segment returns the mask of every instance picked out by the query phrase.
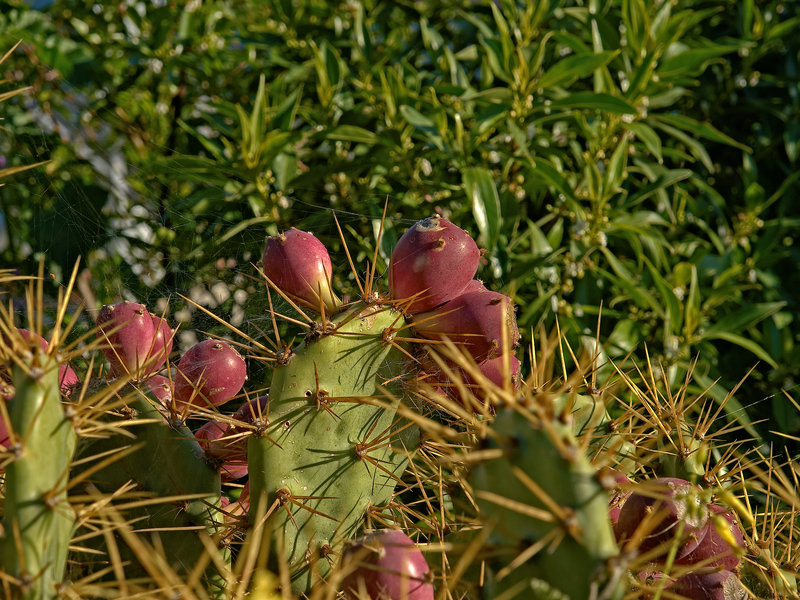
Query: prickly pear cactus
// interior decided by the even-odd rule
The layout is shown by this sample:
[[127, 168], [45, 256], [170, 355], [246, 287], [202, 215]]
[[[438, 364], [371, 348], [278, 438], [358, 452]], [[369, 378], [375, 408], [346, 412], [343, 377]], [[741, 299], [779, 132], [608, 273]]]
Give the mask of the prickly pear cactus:
[[499, 554], [492, 577], [494, 581], [486, 590], [491, 598], [501, 593], [510, 598], [570, 598], [574, 600], [591, 597], [591, 591], [608, 580], [607, 561], [618, 553], [608, 514], [608, 499], [597, 473], [574, 438], [568, 425], [556, 420], [543, 419], [527, 411], [508, 408], [498, 411], [486, 449], [495, 457], [480, 463], [471, 471], [470, 484], [482, 516], [490, 527], [489, 544]]
[[4, 515], [0, 537], [0, 561], [6, 574], [13, 579], [4, 587], [15, 598], [26, 600], [43, 600], [55, 597], [56, 587], [63, 580], [69, 543], [75, 527], [75, 514], [67, 498], [67, 485], [69, 468], [76, 445], [76, 435], [62, 408], [58, 364], [52, 357], [36, 350], [29, 358], [18, 363], [13, 370], [14, 397], [8, 404], [9, 449], [13, 455], [5, 468], [5, 494]]
[[294, 575], [294, 587], [305, 590], [315, 578], [327, 576], [331, 563], [326, 558], [340, 555], [344, 540], [351, 539], [369, 507], [387, 505], [416, 443], [413, 438], [417, 429], [409, 424], [401, 425], [391, 404], [386, 406], [379, 389], [400, 376], [401, 353], [392, 341], [393, 331], [404, 324], [401, 315], [385, 306], [359, 304], [329, 323], [319, 338], [309, 339], [287, 359], [288, 364], [276, 368], [272, 378], [268, 408], [269, 426], [249, 441], [248, 450], [252, 519], [269, 512], [269, 522], [286, 551], [289, 566]]

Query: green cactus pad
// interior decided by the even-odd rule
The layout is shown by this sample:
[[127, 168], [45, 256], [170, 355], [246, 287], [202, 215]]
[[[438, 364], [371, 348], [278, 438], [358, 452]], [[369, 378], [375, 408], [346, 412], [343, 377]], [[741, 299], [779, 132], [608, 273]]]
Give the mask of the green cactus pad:
[[17, 394], [8, 404], [10, 423], [19, 440], [14, 459], [7, 465], [5, 477], [5, 511], [0, 547], [3, 571], [19, 579], [15, 597], [21, 600], [43, 600], [55, 597], [55, 586], [63, 580], [69, 544], [75, 524], [75, 514], [67, 498], [67, 475], [76, 445], [76, 433], [63, 412], [58, 377], [58, 363], [45, 355], [35, 354], [26, 371], [16, 366], [12, 377]]
[[[502, 456], [479, 464], [471, 473], [470, 482], [481, 513], [493, 529], [488, 541], [502, 553], [508, 551], [506, 564], [497, 565], [508, 574], [496, 579], [494, 593], [518, 589], [518, 598], [530, 597], [531, 591], [547, 584], [552, 588], [539, 597], [549, 598], [559, 591], [572, 600], [581, 600], [590, 597], [592, 587], [602, 580], [606, 560], [618, 553], [608, 514], [607, 493], [598, 481], [595, 470], [575, 442], [570, 428], [561, 422], [553, 421], [537, 426], [511, 408], [498, 413], [493, 426], [496, 437], [490, 441], [490, 447], [502, 450]], [[512, 568], [513, 560], [529, 548], [541, 542], [541, 548], [528, 560]], [[533, 492], [537, 486], [544, 494]]]
[[[364, 399], [380, 394], [379, 386], [398, 377], [401, 373], [402, 353], [384, 337], [389, 330], [404, 324], [399, 314], [385, 308], [364, 305], [336, 318], [336, 332], [306, 342], [286, 365], [275, 369], [271, 385], [266, 436], [249, 438], [248, 447], [251, 505], [251, 519], [272, 507], [271, 527], [278, 547], [285, 547], [285, 556], [293, 575], [293, 588], [306, 591], [319, 578], [328, 573], [332, 559], [339, 554], [344, 541], [353, 537], [368, 508], [387, 505], [408, 459], [407, 449], [415, 445], [413, 428], [398, 424], [394, 409], [374, 406]], [[265, 501], [258, 513], [259, 498]]]
[[[105, 417], [111, 421], [118, 420], [133, 437], [117, 433], [101, 439], [91, 440], [80, 448], [81, 457], [98, 456], [118, 451], [120, 458], [89, 476], [88, 481], [105, 494], [113, 493], [130, 480], [136, 483], [136, 492], [154, 500], [152, 504], [124, 511], [123, 517], [141, 531], [144, 541], [153, 542], [162, 548], [171, 568], [180, 573], [190, 572], [207, 551], [199, 536], [213, 534], [217, 513], [216, 506], [220, 496], [220, 473], [206, 463], [203, 452], [191, 431], [183, 423], [171, 423], [157, 406], [159, 405], [144, 385], [139, 388], [128, 386], [121, 392], [126, 395], [126, 408], [118, 415]], [[131, 566], [126, 567], [126, 575], [134, 576], [144, 574], [140, 559], [120, 538], [118, 542], [123, 559], [131, 561]], [[158, 503], [159, 498], [171, 500]], [[130, 448], [135, 448], [132, 452], [124, 454]], [[91, 469], [92, 462], [85, 464]]]

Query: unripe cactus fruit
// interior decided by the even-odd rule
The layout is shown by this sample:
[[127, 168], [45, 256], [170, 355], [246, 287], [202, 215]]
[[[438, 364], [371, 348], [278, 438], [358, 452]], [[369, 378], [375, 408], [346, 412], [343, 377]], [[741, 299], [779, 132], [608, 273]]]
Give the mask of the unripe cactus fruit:
[[506, 349], [514, 348], [520, 337], [516, 322], [512, 299], [502, 294], [488, 290], [469, 292], [456, 297], [435, 310], [415, 315], [415, 329], [418, 334], [429, 339], [441, 339], [448, 338], [458, 344], [462, 344], [477, 361], [496, 357], [502, 355], [504, 349], [502, 340], [506, 339]]
[[179, 362], [174, 384], [173, 397], [178, 405], [193, 404], [201, 407], [220, 406], [234, 397], [241, 389], [246, 379], [246, 365], [244, 360], [235, 349], [223, 341], [208, 339], [197, 343], [185, 353]]
[[391, 255], [389, 270], [389, 286], [392, 297], [399, 300], [414, 297], [413, 301], [403, 308], [408, 315], [427, 311], [459, 295], [472, 280], [479, 265], [480, 253], [474, 241], [469, 234], [443, 217], [434, 216], [419, 221], [400, 238]]
[[263, 254], [263, 270], [265, 275], [282, 291], [295, 300], [299, 300], [301, 304], [316, 309], [320, 308], [320, 299], [329, 313], [333, 313], [338, 309], [340, 302], [333, 292], [331, 287], [332, 265], [327, 249], [313, 234], [292, 228], [284, 233], [267, 238], [266, 245]]
[[107, 305], [102, 308], [97, 320], [98, 329], [97, 337], [107, 341], [107, 345], [103, 348], [103, 353], [110, 363], [112, 376], [121, 376], [129, 373], [144, 377], [155, 372], [162, 367], [166, 360], [167, 353], [171, 350], [172, 338], [171, 331], [163, 320], [150, 314], [144, 305], [131, 302], [124, 302], [113, 305]]
[[343, 561], [344, 567], [354, 569], [345, 579], [343, 586], [348, 598], [355, 600], [364, 598], [388, 600], [433, 600], [433, 586], [428, 579], [429, 567], [422, 553], [404, 532], [397, 530], [384, 530], [367, 535], [355, 541], [344, 554]]
[[[708, 521], [708, 508], [703, 505], [697, 492], [699, 488], [685, 480], [677, 478], [661, 478], [642, 484], [642, 489], [632, 492], [620, 510], [614, 533], [621, 542], [640, 535], [639, 527], [647, 530], [638, 546], [640, 551], [646, 552], [673, 541], [681, 544], [676, 558], [680, 559], [692, 552], [702, 540], [707, 531], [705, 527]], [[681, 540], [676, 540], [681, 522], [683, 526]]]

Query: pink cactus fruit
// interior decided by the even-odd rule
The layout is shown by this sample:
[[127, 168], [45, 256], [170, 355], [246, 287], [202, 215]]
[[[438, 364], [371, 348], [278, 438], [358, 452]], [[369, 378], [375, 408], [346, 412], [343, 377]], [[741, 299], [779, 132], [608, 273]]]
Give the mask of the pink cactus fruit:
[[0, 413], [0, 446], [4, 448], [8, 448], [10, 439], [10, 434], [8, 430], [4, 419]]
[[220, 421], [209, 421], [195, 432], [195, 436], [204, 452], [209, 463], [218, 468], [222, 479], [229, 482], [238, 479], [248, 474], [248, 467], [246, 459], [229, 457], [229, 441], [225, 439], [229, 432], [229, 428], [227, 424]]
[[521, 384], [521, 361], [515, 356], [509, 355], [507, 359], [502, 356], [498, 356], [484, 361], [479, 364], [479, 369], [484, 376], [495, 385], [499, 387], [504, 387], [507, 381], [510, 382], [512, 390], [518, 390]]
[[688, 600], [744, 600], [749, 597], [735, 573], [724, 569], [711, 572], [700, 571], [689, 573], [678, 578], [676, 582], [671, 586], [670, 590]]
[[162, 405], [167, 406], [172, 398], [172, 386], [168, 377], [160, 375], [154, 375], [146, 380], [146, 383], [150, 392], [156, 397]]
[[167, 353], [171, 350], [172, 340], [172, 333], [164, 321], [150, 314], [144, 305], [131, 302], [124, 302], [113, 305], [107, 305], [102, 308], [97, 320], [98, 329], [97, 338], [107, 341], [103, 351], [111, 366], [111, 375], [122, 376], [129, 373], [137, 377], [146, 377], [160, 369], [166, 361]]
[[469, 292], [456, 297], [435, 310], [415, 315], [414, 319], [416, 332], [422, 337], [439, 340], [448, 338], [455, 343], [463, 345], [476, 361], [481, 361], [502, 355], [504, 349], [502, 340], [506, 340], [506, 350], [513, 348], [517, 343], [520, 337], [516, 322], [513, 303], [510, 298], [499, 293], [487, 290]]
[[248, 515], [250, 504], [249, 480], [244, 483], [244, 485], [237, 499], [231, 502], [225, 507], [225, 518], [232, 520]]
[[196, 344], [183, 355], [179, 362], [174, 383], [173, 397], [179, 407], [191, 404], [202, 407], [219, 406], [236, 396], [242, 388], [246, 379], [246, 365], [244, 360], [235, 349], [225, 342], [212, 339], [207, 339]]
[[745, 547], [744, 538], [735, 515], [730, 511], [717, 505], [711, 504], [709, 508], [712, 515], [705, 527], [706, 532], [698, 546], [677, 561], [679, 564], [694, 565], [705, 567], [720, 567], [725, 570], [734, 571], [740, 563], [739, 555]]
[[480, 258], [480, 252], [470, 235], [443, 217], [434, 216], [419, 221], [404, 233], [392, 252], [389, 268], [389, 285], [391, 296], [398, 300], [413, 299], [402, 306], [407, 314], [415, 314], [430, 310], [458, 296], [471, 281], [477, 270]]
[[[616, 536], [617, 534], [617, 525], [622, 507], [632, 492], [630, 488], [632, 482], [626, 475], [614, 469], [608, 469], [613, 477], [614, 483], [610, 489], [609, 510], [609, 517]], [[619, 543], [619, 538], [616, 539]]]
[[[620, 510], [614, 531], [617, 538], [622, 543], [629, 539], [636, 537], [642, 538], [638, 546], [639, 552], [647, 552], [663, 546], [665, 554], [670, 543], [679, 543], [678, 560], [691, 552], [698, 546], [707, 531], [705, 527], [708, 521], [708, 510], [701, 502], [696, 486], [681, 478], [660, 478], [639, 485], [629, 496]], [[681, 521], [683, 525], [681, 540], [676, 540]]]
[[296, 301], [313, 309], [319, 309], [321, 299], [327, 313], [333, 313], [338, 309], [340, 302], [332, 290], [331, 278], [332, 274], [332, 265], [327, 249], [313, 234], [292, 228], [287, 232], [267, 238], [266, 245], [263, 254], [263, 270], [265, 275], [280, 289]]
[[[61, 364], [59, 367], [59, 381], [61, 392], [66, 396], [71, 395], [72, 387], [79, 382], [79, 378], [73, 369], [68, 364]], [[37, 341], [42, 352], [48, 352], [49, 346], [46, 340], [37, 334], [26, 329], [18, 328], [19, 334], [27, 341], [32, 344]], [[4, 398], [7, 400], [13, 397], [13, 389], [11, 389], [9, 398]]]
[[433, 586], [430, 580], [430, 569], [422, 553], [404, 532], [397, 530], [384, 530], [369, 534], [355, 541], [353, 545], [346, 550], [343, 559], [343, 564], [352, 570], [346, 577], [342, 585], [347, 597], [354, 600], [364, 598], [392, 600], [432, 600], [434, 596]]

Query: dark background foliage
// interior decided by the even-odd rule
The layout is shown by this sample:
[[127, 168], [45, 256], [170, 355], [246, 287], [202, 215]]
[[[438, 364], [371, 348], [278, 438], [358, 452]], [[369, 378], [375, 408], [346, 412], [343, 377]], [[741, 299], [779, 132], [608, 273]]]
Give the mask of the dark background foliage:
[[472, 233], [486, 252], [479, 275], [489, 286], [514, 296], [525, 337], [559, 323], [575, 348], [592, 348], [598, 324], [605, 357], [619, 364], [630, 351], [640, 365], [648, 358], [675, 385], [692, 370], [695, 392], [721, 380], [709, 393], [721, 401], [755, 364], [755, 369], [725, 408], [743, 424], [766, 418], [759, 431], [798, 436], [800, 417], [786, 396], [796, 397], [795, 366], [800, 360], [798, 309], [798, 161], [800, 129], [798, 9], [794, 2], [597, 0], [561, 2], [307, 1], [80, 2], [0, 2], [0, 45], [23, 44], [3, 66], [4, 88], [30, 84], [31, 92], [4, 102], [0, 155], [8, 168], [48, 159], [46, 166], [10, 177], [0, 191], [0, 261], [31, 273], [42, 256], [58, 285], [82, 256], [81, 292], [92, 308], [120, 298], [136, 299], [198, 329], [214, 325], [176, 295], [189, 295], [231, 321], [256, 331], [265, 324], [266, 299], [255, 272], [266, 235], [294, 226], [314, 231], [328, 245], [336, 263], [338, 288], [355, 291], [332, 214], [334, 210], [355, 260], [371, 258], [384, 206], [388, 207], [377, 267], [384, 269], [394, 242], [413, 221], [439, 211]]

